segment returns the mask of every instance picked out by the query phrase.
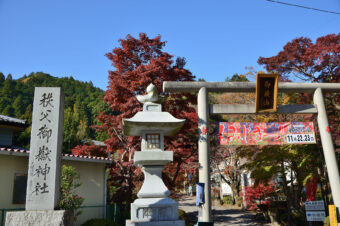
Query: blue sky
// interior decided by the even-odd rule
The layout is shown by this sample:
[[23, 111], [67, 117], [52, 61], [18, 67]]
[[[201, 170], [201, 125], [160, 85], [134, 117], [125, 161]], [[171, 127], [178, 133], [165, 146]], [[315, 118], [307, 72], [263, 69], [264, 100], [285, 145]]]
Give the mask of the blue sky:
[[[71, 76], [82, 81], [92, 81], [95, 86], [105, 89], [108, 84], [108, 70], [113, 70], [111, 62], [103, 55], [119, 45], [118, 40], [129, 34], [137, 36], [139, 32], [145, 32], [151, 37], [160, 34], [167, 44], [164, 50], [175, 56], [181, 56], [187, 59], [187, 68], [198, 78], [203, 78], [207, 81], [223, 81], [227, 76], [231, 76], [235, 73], [246, 73], [245, 66], [252, 66], [258, 70], [262, 69], [256, 64], [259, 56], [269, 57], [277, 54], [288, 41], [301, 36], [309, 37], [313, 40], [327, 34], [340, 32], [340, 15], [331, 14], [293, 7], [277, 4], [263, 0], [218, 0], [208, 1], [174, 0], [170, 1], [154, 0], [91, 0], [0, 0], [0, 71], [6, 75], [10, 72], [15, 79], [31, 72], [42, 71], [58, 77]], [[280, 0], [285, 2], [333, 11], [340, 12], [340, 0]]]

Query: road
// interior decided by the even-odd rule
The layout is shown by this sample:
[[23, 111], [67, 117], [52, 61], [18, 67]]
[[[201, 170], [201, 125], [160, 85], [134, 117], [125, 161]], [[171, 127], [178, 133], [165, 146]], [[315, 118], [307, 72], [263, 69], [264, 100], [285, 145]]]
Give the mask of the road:
[[[240, 209], [231, 207], [224, 206], [214, 203], [212, 207], [212, 213], [214, 222], [214, 226], [226, 226], [224, 225], [231, 226], [244, 226], [267, 225], [271, 225], [263, 222], [256, 222], [254, 216], [255, 218], [255, 213], [251, 212], [244, 211]], [[179, 201], [179, 208], [185, 211], [188, 218], [190, 222], [197, 222], [198, 208], [195, 204], [195, 197], [183, 196]]]

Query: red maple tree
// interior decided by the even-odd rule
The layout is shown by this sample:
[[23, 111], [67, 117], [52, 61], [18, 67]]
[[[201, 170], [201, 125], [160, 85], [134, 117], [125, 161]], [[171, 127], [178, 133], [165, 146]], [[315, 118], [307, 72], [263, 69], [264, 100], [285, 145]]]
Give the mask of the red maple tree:
[[271, 198], [274, 196], [276, 189], [276, 185], [270, 183], [266, 185], [261, 183], [256, 186], [254, 185], [245, 187], [245, 191], [243, 196], [243, 200], [244, 198], [246, 204], [246, 208], [252, 210], [259, 208], [258, 206], [262, 204], [262, 205], [266, 205], [269, 206], [271, 202]]
[[[277, 72], [282, 78], [295, 77], [305, 81], [316, 82], [340, 83], [340, 33], [337, 34], [331, 34], [320, 37], [313, 43], [311, 39], [304, 37], [297, 38], [287, 43], [277, 55], [268, 58], [262, 57], [258, 58], [258, 63], [267, 69], [265, 70]], [[325, 93], [326, 104], [332, 137], [335, 142], [337, 150], [340, 154], [340, 132], [339, 128], [340, 118], [340, 95], [335, 93]], [[312, 94], [305, 94], [307, 93], [298, 95], [298, 102], [311, 103], [312, 98]]]
[[[105, 142], [109, 152], [115, 154], [114, 162], [111, 172], [111, 179], [110, 183], [115, 191], [111, 201], [132, 201], [138, 183], [142, 178], [140, 170], [133, 165], [133, 156], [135, 151], [139, 151], [141, 141], [140, 137], [124, 136], [122, 129], [122, 118], [130, 118], [139, 111], [142, 111], [142, 104], [138, 102], [135, 96], [141, 94], [145, 93], [146, 87], [152, 82], [161, 92], [163, 81], [193, 81], [194, 77], [190, 71], [184, 68], [185, 62], [185, 58], [177, 58], [174, 63], [173, 56], [162, 50], [166, 43], [162, 41], [160, 35], [154, 38], [150, 38], [144, 33], [140, 33], [139, 38], [135, 38], [129, 35], [124, 39], [119, 40], [121, 46], [114, 49], [106, 55], [111, 62], [115, 70], [109, 72], [109, 86], [105, 93], [104, 100], [108, 103], [114, 114], [107, 114], [101, 113], [98, 117], [102, 125], [95, 128], [101, 131], [107, 131], [110, 137]], [[165, 149], [174, 151], [174, 161], [168, 165], [163, 173], [166, 184], [172, 188], [181, 172], [181, 168], [182, 164], [197, 158], [197, 140], [196, 136], [197, 124], [197, 115], [193, 106], [196, 101], [196, 97], [191, 94], [173, 94], [161, 93], [167, 96], [167, 100], [163, 104], [163, 111], [167, 111], [177, 118], [187, 119], [184, 126], [174, 137], [165, 137]]]
[[258, 63], [265, 66], [268, 71], [273, 71], [277, 72], [282, 76], [289, 76], [293, 75], [302, 80], [314, 82], [340, 82], [340, 34], [331, 34], [318, 38], [314, 44], [311, 39], [304, 37], [297, 38], [287, 43], [279, 53], [275, 56], [266, 58], [261, 56], [258, 60]]
[[93, 145], [78, 145], [72, 149], [72, 154], [75, 155], [93, 156], [102, 157], [108, 157], [108, 154], [106, 148], [102, 146], [95, 145], [91, 144]]

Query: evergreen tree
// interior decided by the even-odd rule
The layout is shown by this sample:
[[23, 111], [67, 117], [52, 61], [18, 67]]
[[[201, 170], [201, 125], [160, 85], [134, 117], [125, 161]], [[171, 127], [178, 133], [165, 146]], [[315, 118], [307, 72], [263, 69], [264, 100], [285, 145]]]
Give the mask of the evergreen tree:
[[0, 72], [0, 86], [1, 88], [5, 80], [5, 78], [4, 74]]
[[[99, 121], [95, 119], [99, 112], [110, 112], [107, 104], [103, 101], [104, 91], [98, 88], [94, 87], [92, 83], [82, 82], [66, 77], [58, 78], [42, 72], [31, 73], [27, 76], [25, 75], [17, 80], [13, 79], [10, 73], [5, 80], [4, 74], [0, 72], [0, 114], [24, 119], [31, 124], [32, 116], [32, 110], [34, 91], [35, 87], [61, 87], [64, 93], [65, 99], [65, 122], [64, 133], [66, 138], [64, 144], [65, 151], [70, 151], [70, 149], [80, 144], [82, 140], [99, 139], [104, 140], [107, 138], [104, 132], [100, 134], [96, 134], [90, 125], [100, 125]], [[30, 135], [30, 126], [26, 131], [19, 133], [14, 138], [13, 142], [17, 145], [24, 147], [29, 147]]]
[[[14, 86], [11, 74], [9, 74], [4, 82], [4, 84], [1, 91], [1, 96], [5, 101], [5, 105], [10, 105], [12, 101], [14, 90]], [[1, 106], [6, 108], [8, 106]]]
[[14, 117], [15, 115], [14, 111], [15, 112], [14, 108], [10, 105], [7, 105], [3, 111], [2, 110], [2, 114], [7, 116]]
[[22, 97], [20, 94], [15, 100], [13, 104], [14, 112], [15, 117], [19, 118], [23, 118], [21, 117], [24, 112], [25, 109], [23, 105]]

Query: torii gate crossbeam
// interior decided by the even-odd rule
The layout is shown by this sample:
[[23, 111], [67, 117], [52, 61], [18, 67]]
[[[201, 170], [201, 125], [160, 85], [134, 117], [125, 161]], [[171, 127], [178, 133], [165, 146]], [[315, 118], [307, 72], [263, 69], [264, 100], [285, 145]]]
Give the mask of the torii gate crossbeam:
[[[204, 222], [212, 222], [211, 213], [210, 179], [209, 152], [209, 140], [208, 133], [203, 131], [207, 131], [209, 115], [210, 113], [221, 114], [250, 114], [255, 113], [252, 106], [248, 105], [241, 105], [237, 106], [229, 105], [208, 105], [208, 92], [256, 92], [256, 82], [169, 82], [167, 81], [163, 83], [163, 92], [198, 92], [199, 142], [198, 140], [199, 156], [199, 182], [205, 183], [205, 203], [202, 207], [202, 216], [200, 216], [199, 221]], [[287, 106], [281, 105], [281, 111], [279, 106], [278, 111], [281, 113], [317, 113], [317, 118], [321, 140], [331, 188], [333, 200], [339, 212], [340, 204], [340, 182], [339, 169], [337, 164], [334, 146], [331, 135], [322, 92], [331, 92], [340, 93], [340, 83], [278, 83], [278, 91], [288, 93], [314, 93], [314, 105], [298, 106], [300, 105]]]

